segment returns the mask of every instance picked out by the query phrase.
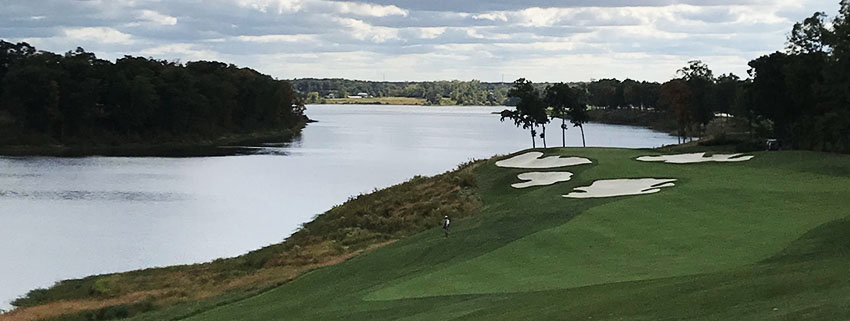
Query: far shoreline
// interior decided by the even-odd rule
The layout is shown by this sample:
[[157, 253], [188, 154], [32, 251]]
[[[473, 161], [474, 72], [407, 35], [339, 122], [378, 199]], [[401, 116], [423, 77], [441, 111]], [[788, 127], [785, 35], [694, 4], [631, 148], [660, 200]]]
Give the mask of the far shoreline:
[[[288, 129], [241, 134], [234, 134], [210, 140], [200, 140], [192, 142], [168, 142], [151, 144], [141, 143], [134, 143], [111, 145], [106, 144], [44, 145], [0, 145], [0, 157], [91, 157], [95, 156], [112, 157], [159, 157], [172, 158], [236, 156], [254, 154], [258, 148], [270, 144], [287, 143], [300, 136], [302, 130], [307, 124], [317, 122], [316, 120], [308, 119], [295, 129]], [[604, 124], [634, 126], [666, 133], [672, 132], [670, 121], [664, 119], [664, 113], [625, 109], [615, 110], [592, 110], [590, 122]], [[357, 103], [332, 103], [322, 102], [309, 105], [342, 106], [408, 106], [444, 108], [484, 107], [507, 108], [512, 106], [425, 105], [412, 103], [406, 104], [376, 102], [367, 98], [359, 98], [363, 100]]]
[[232, 156], [252, 154], [259, 147], [269, 144], [287, 143], [298, 137], [306, 124], [317, 121], [309, 120], [294, 129], [288, 129], [223, 136], [212, 140], [203, 140], [192, 142], [167, 142], [154, 144], [134, 143], [114, 145], [93, 144], [89, 145], [8, 145], [0, 146], [0, 157], [93, 157], [97, 156], [108, 157], [156, 157], [175, 158]]

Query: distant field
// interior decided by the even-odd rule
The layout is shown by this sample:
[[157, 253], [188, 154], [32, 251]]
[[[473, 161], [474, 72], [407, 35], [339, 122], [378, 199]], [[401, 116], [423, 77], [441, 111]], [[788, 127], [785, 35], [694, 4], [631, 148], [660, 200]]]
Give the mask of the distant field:
[[373, 104], [396, 105], [426, 105], [427, 101], [422, 98], [396, 97], [375, 97], [371, 98], [346, 98], [324, 99], [324, 104]]
[[[642, 149], [546, 149], [546, 153], [592, 158], [594, 164], [565, 168], [575, 174], [571, 182], [519, 190], [509, 187], [523, 170], [496, 168], [492, 159], [475, 170], [483, 209], [476, 216], [456, 221], [452, 235], [446, 240], [438, 227], [334, 266], [314, 271], [288, 284], [254, 297], [199, 314], [187, 320], [694, 320], [847, 320], [850, 316], [850, 275], [846, 272], [850, 261], [850, 191], [850, 157], [810, 152], [757, 152], [754, 160], [742, 163], [713, 163], [684, 165], [637, 162], [635, 157], [659, 153]], [[655, 194], [598, 199], [565, 199], [559, 196], [600, 178], [678, 178], [676, 185]]]

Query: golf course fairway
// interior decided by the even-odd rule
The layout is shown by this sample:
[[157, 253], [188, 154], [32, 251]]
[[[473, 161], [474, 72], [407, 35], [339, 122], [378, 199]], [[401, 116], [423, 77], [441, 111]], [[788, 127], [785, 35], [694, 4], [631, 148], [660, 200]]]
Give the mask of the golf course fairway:
[[[682, 164], [636, 161], [637, 157], [660, 155], [659, 151], [592, 148], [559, 148], [538, 150], [546, 155], [590, 158], [593, 163], [545, 170], [573, 172], [572, 180], [551, 185], [516, 189], [517, 175], [532, 170], [496, 167], [495, 162], [506, 157], [490, 159], [475, 169], [482, 210], [472, 217], [453, 221], [450, 237], [446, 238], [435, 221], [434, 228], [330, 267], [314, 270], [287, 284], [246, 299], [199, 313], [186, 320], [680, 320], [850, 320], [850, 156], [796, 151], [748, 153], [755, 158], [746, 162]], [[661, 178], [676, 179], [675, 185], [653, 194], [585, 199], [563, 198], [577, 186], [587, 186], [598, 179]]]

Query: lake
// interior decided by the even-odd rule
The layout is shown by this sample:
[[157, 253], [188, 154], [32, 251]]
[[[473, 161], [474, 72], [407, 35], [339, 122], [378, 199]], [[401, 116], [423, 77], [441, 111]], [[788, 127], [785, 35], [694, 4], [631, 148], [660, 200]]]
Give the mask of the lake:
[[[444, 172], [467, 160], [508, 153], [531, 147], [529, 134], [492, 114], [503, 107], [441, 107], [308, 105], [308, 115], [319, 122], [308, 125], [299, 138], [290, 143], [258, 148], [253, 155], [187, 158], [127, 158], [105, 157], [67, 158], [35, 157], [0, 157], [0, 308], [9, 309], [8, 302], [34, 288], [51, 286], [57, 280], [150, 267], [205, 262], [217, 258], [234, 256], [281, 241], [305, 222], [351, 196], [402, 182], [416, 175], [430, 175]], [[595, 124], [586, 124], [585, 129], [588, 146], [631, 147], [653, 147], [676, 143], [676, 137], [636, 127]], [[556, 124], [549, 129], [549, 146], [561, 146], [560, 133]], [[578, 128], [570, 128], [567, 133], [569, 146], [580, 146], [581, 138]]]

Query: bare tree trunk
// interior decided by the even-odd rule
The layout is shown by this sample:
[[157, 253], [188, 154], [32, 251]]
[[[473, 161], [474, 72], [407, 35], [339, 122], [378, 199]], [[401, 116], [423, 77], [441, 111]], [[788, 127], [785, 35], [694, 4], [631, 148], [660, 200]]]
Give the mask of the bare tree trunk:
[[542, 132], [541, 137], [543, 141], [544, 147], [545, 148], [549, 148], [547, 147], [546, 138], [546, 125], [544, 124], [542, 124]]
[[534, 131], [533, 126], [531, 130], [530, 128], [530, 130], [532, 141], [533, 148], [536, 148], [536, 144]]
[[579, 126], [581, 130], [582, 135], [582, 139], [583, 147], [586, 147], [585, 136], [583, 128], [583, 125], [581, 124], [579, 124]]
[[562, 123], [561, 127], [562, 131], [562, 147], [566, 147], [565, 140], [565, 130], [566, 132], [565, 118], [562, 118]]

